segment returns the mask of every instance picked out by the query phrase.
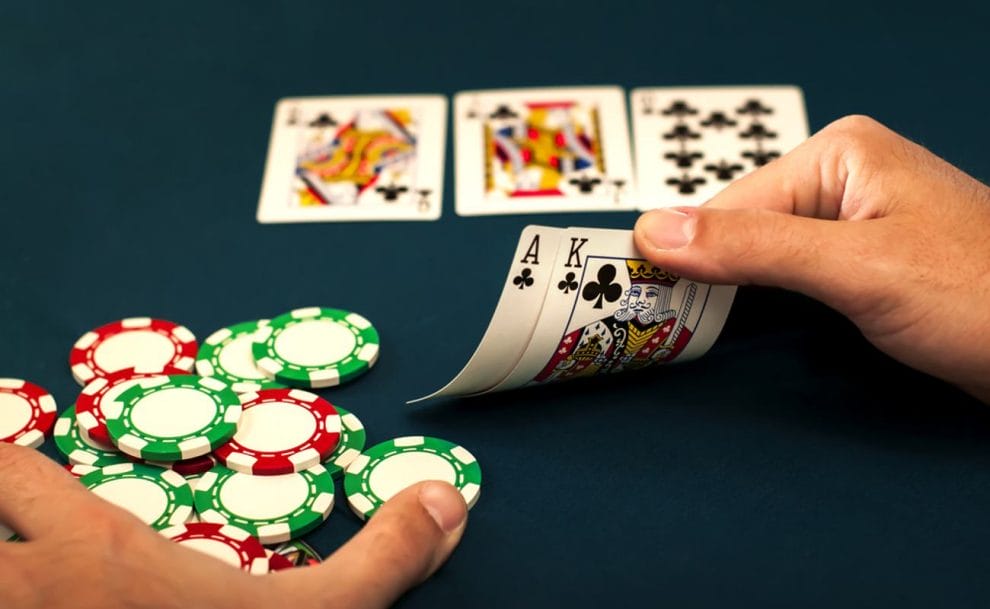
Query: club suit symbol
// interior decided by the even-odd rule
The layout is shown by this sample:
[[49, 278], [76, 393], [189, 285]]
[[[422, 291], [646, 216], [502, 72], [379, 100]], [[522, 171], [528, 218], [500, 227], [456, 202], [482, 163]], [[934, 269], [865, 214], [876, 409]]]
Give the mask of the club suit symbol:
[[534, 279], [532, 276], [532, 270], [527, 267], [521, 270], [520, 274], [513, 278], [513, 284], [517, 286], [521, 290], [533, 285]]

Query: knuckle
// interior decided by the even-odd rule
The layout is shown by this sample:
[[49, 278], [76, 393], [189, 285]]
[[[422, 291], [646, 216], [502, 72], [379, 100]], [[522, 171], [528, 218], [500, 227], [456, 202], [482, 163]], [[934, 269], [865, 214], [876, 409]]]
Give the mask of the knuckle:
[[852, 114], [840, 118], [834, 121], [827, 126], [824, 131], [831, 131], [863, 135], [887, 129], [878, 121], [868, 115], [858, 114]]
[[865, 115], [850, 115], [839, 119], [826, 126], [818, 135], [827, 148], [835, 151], [842, 155], [852, 154], [862, 158], [870, 157], [883, 146], [887, 145], [889, 130], [877, 121]]
[[417, 540], [411, 532], [413, 529], [402, 525], [405, 519], [394, 519], [386, 525], [379, 528], [373, 532], [373, 543], [375, 548], [380, 548], [388, 560], [400, 563], [405, 563], [422, 551], [423, 544]]
[[[714, 241], [712, 251], [720, 251], [724, 253], [725, 259], [721, 261], [723, 265], [746, 268], [751, 264], [762, 262], [767, 255], [768, 241], [781, 243], [785, 235], [781, 235], [779, 214], [761, 209], [751, 209], [744, 212], [747, 217], [745, 221], [746, 230], [722, 230], [714, 226], [706, 227], [705, 234], [710, 235]], [[724, 248], [717, 247], [718, 240], [729, 247]], [[732, 221], [741, 218], [725, 218]]]

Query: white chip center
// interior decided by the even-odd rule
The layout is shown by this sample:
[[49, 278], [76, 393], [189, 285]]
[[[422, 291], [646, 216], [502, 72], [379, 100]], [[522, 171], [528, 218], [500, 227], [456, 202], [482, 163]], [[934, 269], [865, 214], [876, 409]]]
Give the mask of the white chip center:
[[166, 511], [168, 507], [168, 497], [164, 490], [152, 481], [138, 478], [123, 478], [108, 481], [93, 488], [92, 492], [104, 499], [130, 512], [147, 524], [151, 524], [160, 518]]
[[183, 387], [176, 387], [157, 391], [141, 399], [134, 405], [131, 415], [131, 420], [135, 428], [146, 435], [170, 438], [189, 435], [202, 430], [213, 421], [217, 414], [217, 405], [210, 396], [194, 389]]
[[219, 501], [226, 509], [235, 514], [251, 520], [272, 520], [288, 515], [308, 501], [309, 485], [305, 477], [298, 473], [272, 476], [259, 476], [237, 473], [226, 479], [219, 493]]
[[32, 410], [31, 403], [20, 396], [8, 393], [0, 393], [0, 438], [11, 436], [25, 428], [31, 420], [32, 416]]
[[201, 538], [195, 538], [182, 540], [179, 545], [192, 549], [216, 558], [239, 569], [242, 567], [240, 557], [236, 550], [220, 540]]
[[444, 481], [453, 484], [456, 480], [456, 472], [451, 463], [445, 459], [432, 453], [418, 452], [407, 452], [388, 457], [377, 465], [373, 470], [369, 478], [369, 483], [372, 493], [386, 501], [404, 489], [418, 482], [430, 480]]
[[343, 360], [353, 352], [356, 346], [356, 338], [348, 329], [330, 320], [307, 320], [289, 327], [279, 334], [274, 343], [274, 350], [282, 358], [296, 365], [309, 367], [329, 365]]
[[308, 441], [316, 432], [317, 422], [311, 411], [292, 403], [279, 401], [259, 404], [243, 410], [242, 415], [237, 425], [237, 430], [234, 440], [242, 446], [261, 452], [277, 452], [293, 449]]
[[267, 378], [258, 370], [252, 352], [252, 334], [248, 333], [237, 337], [221, 350], [218, 358], [219, 366], [230, 374], [243, 379], [258, 380]]
[[150, 330], [135, 330], [114, 335], [102, 342], [96, 349], [94, 355], [95, 364], [104, 371], [111, 372], [131, 367], [135, 367], [144, 370], [157, 370], [162, 368], [172, 360], [176, 353], [174, 344], [166, 337]]

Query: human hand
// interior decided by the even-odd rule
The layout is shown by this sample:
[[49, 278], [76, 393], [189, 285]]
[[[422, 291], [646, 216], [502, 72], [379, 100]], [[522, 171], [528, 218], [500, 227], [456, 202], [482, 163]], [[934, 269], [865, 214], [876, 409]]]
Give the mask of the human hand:
[[901, 362], [955, 384], [984, 401], [990, 402], [990, 188], [866, 116], [850, 116], [836, 121], [787, 154], [727, 187], [702, 207], [655, 210], [641, 215], [634, 230], [636, 246], [650, 262], [694, 280], [725, 284], [759, 284], [795, 290], [817, 298], [850, 318], [874, 345]]
[[0, 442], [0, 519], [30, 541], [0, 544], [0, 606], [29, 609], [67, 607], [73, 608], [148, 607], [185, 609], [203, 607], [242, 609], [250, 607], [371, 608], [388, 606], [408, 589], [425, 580], [448, 558], [462, 536], [468, 511], [458, 491], [444, 482], [423, 482], [399, 493], [379, 509], [363, 530], [320, 565], [283, 571], [265, 576], [252, 576], [211, 557], [173, 543], [130, 514], [91, 493], [61, 467], [33, 450]]

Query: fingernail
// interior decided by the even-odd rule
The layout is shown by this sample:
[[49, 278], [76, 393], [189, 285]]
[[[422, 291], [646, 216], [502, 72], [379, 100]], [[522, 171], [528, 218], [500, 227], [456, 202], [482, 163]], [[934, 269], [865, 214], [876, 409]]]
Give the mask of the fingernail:
[[440, 483], [427, 483], [421, 487], [418, 495], [420, 503], [444, 532], [448, 534], [459, 528], [466, 518], [466, 509], [464, 501], [459, 492], [452, 485]]
[[693, 214], [677, 208], [661, 208], [645, 214], [639, 219], [637, 227], [645, 239], [656, 249], [670, 250], [682, 248], [690, 243], [694, 236], [696, 225], [696, 218]]

